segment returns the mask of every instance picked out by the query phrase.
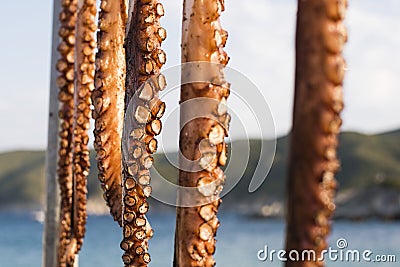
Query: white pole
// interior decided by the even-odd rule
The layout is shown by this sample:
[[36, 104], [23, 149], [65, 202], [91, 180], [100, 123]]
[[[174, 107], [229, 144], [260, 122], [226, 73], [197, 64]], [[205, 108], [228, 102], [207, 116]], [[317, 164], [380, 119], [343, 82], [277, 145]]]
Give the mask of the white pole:
[[57, 267], [57, 261], [58, 237], [59, 213], [59, 203], [60, 199], [59, 194], [59, 190], [57, 178], [57, 161], [59, 121], [58, 116], [59, 103], [58, 100], [58, 88], [56, 84], [56, 79], [58, 74], [56, 68], [56, 63], [59, 56], [57, 50], [60, 40], [59, 41], [58, 31], [60, 24], [58, 17], [61, 7], [61, 0], [54, 0], [53, 5], [53, 18], [52, 41], [51, 70], [49, 104], [48, 127], [48, 141], [47, 146], [45, 167], [46, 191], [46, 213], [44, 225], [43, 244], [43, 250], [42, 267]]

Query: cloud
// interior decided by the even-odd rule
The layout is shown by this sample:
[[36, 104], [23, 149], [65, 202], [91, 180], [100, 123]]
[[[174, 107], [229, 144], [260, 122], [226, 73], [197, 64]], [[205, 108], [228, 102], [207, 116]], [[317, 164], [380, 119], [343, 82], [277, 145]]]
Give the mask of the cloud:
[[395, 128], [400, 126], [400, 121], [397, 116], [400, 112], [400, 107], [397, 102], [400, 97], [398, 73], [400, 69], [400, 53], [396, 52], [400, 44], [400, 36], [394, 33], [400, 31], [400, 24], [398, 20], [400, 13], [400, 6], [398, 1], [385, 1], [385, 5], [374, 3], [370, 1], [353, 1], [350, 6], [346, 22], [349, 29], [349, 41], [346, 47], [345, 54], [349, 69], [345, 81], [345, 101], [346, 107], [343, 113], [345, 129], [349, 129], [373, 133]]
[[[19, 148], [43, 148], [46, 143], [46, 133], [50, 54], [51, 0], [22, 5], [16, 2], [4, 1], [0, 3], [0, 23], [3, 34], [0, 44], [2, 92], [6, 97], [2, 98], [0, 119], [3, 125], [7, 125], [7, 131], [0, 132], [0, 150]], [[377, 1], [371, 0], [355, 0], [350, 2], [346, 23], [349, 29], [350, 38], [345, 51], [345, 55], [349, 68], [345, 82], [345, 93], [344, 128], [372, 133], [399, 127], [400, 99], [399, 81], [400, 57], [399, 49], [400, 45], [400, 21], [400, 2], [396, 0]], [[247, 75], [260, 89], [270, 104], [275, 120], [278, 134], [284, 134], [290, 129], [294, 87], [294, 42], [296, 11], [296, 0], [251, 0], [247, 1], [226, 1], [226, 10], [221, 17], [222, 26], [230, 33], [226, 49], [231, 58], [229, 65]], [[167, 67], [180, 63], [180, 47], [182, 0], [180, 1], [164, 1], [166, 15], [162, 20], [162, 24], [168, 31], [168, 36], [163, 46], [167, 54]], [[177, 104], [178, 99], [170, 98], [167, 105], [172, 106]], [[240, 93], [246, 96], [246, 88], [240, 88]], [[234, 107], [235, 103], [232, 97], [230, 104]], [[32, 21], [32, 13], [36, 19]], [[13, 21], [12, 27], [8, 22]]]

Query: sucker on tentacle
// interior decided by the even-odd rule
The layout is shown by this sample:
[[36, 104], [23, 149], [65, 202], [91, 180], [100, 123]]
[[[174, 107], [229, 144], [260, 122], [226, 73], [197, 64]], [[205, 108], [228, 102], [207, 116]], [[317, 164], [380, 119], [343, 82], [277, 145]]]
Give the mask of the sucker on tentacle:
[[102, 185], [104, 192], [104, 197], [115, 221], [122, 225], [121, 217], [122, 209], [122, 155], [121, 144], [124, 115], [125, 79], [125, 50], [123, 46], [125, 38], [125, 31], [127, 16], [126, 12], [127, 8], [125, 0], [114, 1], [106, 0], [102, 0], [100, 5], [98, 41], [98, 51], [96, 59], [95, 89], [92, 95], [92, 101], [94, 106], [93, 117], [96, 120], [94, 133], [95, 137], [94, 146], [97, 152], [98, 178]]
[[148, 241], [154, 234], [145, 215], [149, 208], [147, 200], [151, 192], [150, 181], [150, 169], [153, 163], [152, 154], [156, 152], [158, 142], [153, 137], [161, 132], [161, 118], [165, 109], [165, 105], [158, 97], [158, 92], [166, 87], [165, 77], [159, 72], [166, 59], [165, 53], [161, 49], [161, 43], [166, 37], [165, 30], [160, 27], [159, 18], [164, 15], [163, 6], [156, 0], [136, 0], [130, 16], [130, 23], [127, 27], [126, 50], [126, 84], [125, 107], [125, 121], [123, 141], [125, 156], [123, 163], [123, 185], [122, 189], [123, 207], [122, 215], [123, 237], [120, 247], [125, 251], [122, 257], [125, 266], [147, 266], [151, 259], [148, 250]]
[[[221, 201], [219, 197], [225, 179], [225, 175], [219, 166], [223, 166], [226, 162], [226, 145], [223, 138], [227, 136], [230, 116], [227, 112], [226, 100], [229, 95], [229, 84], [224, 80], [223, 70], [229, 59], [226, 53], [223, 49], [227, 39], [227, 32], [221, 28], [219, 18], [224, 8], [224, 0], [185, 0], [184, 5], [182, 37], [182, 63], [199, 61], [214, 63], [217, 71], [213, 73], [208, 69], [214, 66], [202, 68], [186, 70], [188, 76], [195, 75], [203, 75], [211, 82], [185, 84], [181, 85], [181, 98], [180, 103], [200, 98], [207, 98], [213, 100], [197, 108], [207, 110], [212, 110], [217, 119], [203, 118], [197, 118], [187, 122], [183, 119], [188, 112], [185, 105], [181, 106], [181, 118], [180, 149], [183, 154], [179, 162], [183, 162], [183, 157], [191, 161], [198, 161], [198, 165], [191, 171], [183, 170], [180, 165], [179, 180], [179, 185], [186, 187], [197, 187], [199, 195], [188, 197], [198, 199], [205, 203], [195, 207], [178, 207], [175, 243], [174, 267], [202, 266], [209, 267], [216, 265], [213, 256], [215, 249], [215, 236], [219, 225], [219, 221], [216, 216]], [[178, 204], [186, 201], [183, 193], [178, 196]], [[202, 171], [197, 171], [199, 166]], [[208, 199], [214, 199], [211, 203]], [[217, 76], [207, 77], [211, 75]]]
[[[345, 61], [342, 56], [343, 47], [347, 39], [347, 33], [343, 23], [344, 16], [347, 6], [347, 0], [312, 0], [298, 2], [298, 12], [296, 46], [296, 80], [295, 103], [293, 115], [293, 126], [291, 142], [288, 189], [288, 220], [286, 244], [287, 251], [296, 250], [300, 252], [306, 249], [311, 249], [316, 252], [317, 257], [327, 247], [326, 238], [330, 231], [330, 219], [335, 209], [334, 198], [337, 184], [334, 176], [339, 167], [339, 163], [336, 153], [341, 122], [340, 113], [343, 108], [342, 87], [345, 69]], [[324, 262], [319, 260], [315, 262], [287, 262], [285, 266], [323, 266]]]
[[73, 146], [72, 171], [73, 175], [72, 184], [73, 196], [72, 194], [71, 223], [71, 240], [67, 247], [66, 256], [67, 266], [73, 266], [75, 257], [82, 245], [85, 232], [86, 216], [87, 179], [90, 165], [88, 143], [89, 139], [88, 132], [90, 125], [90, 100], [91, 92], [94, 88], [94, 63], [95, 59], [94, 50], [96, 43], [94, 39], [94, 33], [96, 30], [95, 18], [96, 14], [96, 0], [78, 0], [77, 16], [75, 36], [76, 41], [75, 48], [75, 76], [74, 109], [74, 119], [72, 140]]
[[66, 255], [66, 250], [71, 240], [72, 202], [73, 189], [72, 182], [72, 145], [74, 101], [74, 53], [77, 0], [64, 0], [62, 3], [62, 9], [59, 15], [60, 25], [59, 34], [61, 41], [58, 50], [60, 54], [60, 58], [57, 63], [57, 69], [60, 73], [57, 79], [57, 84], [59, 88], [59, 96], [60, 106], [59, 110], [60, 126], [59, 139], [60, 137], [58, 155], [59, 155], [57, 172], [61, 195], [60, 202], [60, 218], [59, 233], [58, 262], [58, 267], [65, 267], [67, 262]]

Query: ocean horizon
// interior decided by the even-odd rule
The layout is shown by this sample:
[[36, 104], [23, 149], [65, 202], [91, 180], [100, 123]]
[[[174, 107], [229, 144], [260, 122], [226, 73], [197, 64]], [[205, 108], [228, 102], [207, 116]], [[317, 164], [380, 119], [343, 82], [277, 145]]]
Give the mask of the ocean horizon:
[[[270, 256], [271, 250], [280, 251], [284, 245], [284, 237], [285, 221], [280, 219], [257, 219], [230, 212], [219, 214], [221, 224], [217, 234], [217, 248], [215, 257], [217, 262], [217, 266], [247, 267], [252, 266], [283, 266], [284, 262], [278, 259], [277, 254]], [[400, 257], [400, 221], [383, 221], [371, 220], [358, 222], [346, 221], [335, 221], [329, 239], [329, 244], [332, 249], [338, 250], [339, 241], [346, 241], [346, 247], [341, 251], [357, 250], [361, 253], [367, 250], [372, 251], [371, 258], [377, 255], [395, 255], [395, 262], [382, 262], [348, 261], [344, 258], [340, 261], [340, 252], [337, 260], [327, 259], [327, 266], [373, 266], [394, 267], [399, 265]], [[1, 267], [30, 266], [42, 266], [42, 244], [43, 224], [37, 221], [31, 214], [20, 213], [0, 212], [0, 247]], [[79, 265], [83, 267], [106, 266], [124, 266], [121, 259], [122, 251], [119, 247], [122, 235], [121, 230], [110, 216], [96, 216], [90, 215], [88, 219], [86, 236], [79, 258]], [[175, 225], [175, 214], [171, 212], [154, 212], [149, 213], [149, 219], [155, 231], [154, 237], [150, 241], [151, 266], [157, 267], [172, 266]]]

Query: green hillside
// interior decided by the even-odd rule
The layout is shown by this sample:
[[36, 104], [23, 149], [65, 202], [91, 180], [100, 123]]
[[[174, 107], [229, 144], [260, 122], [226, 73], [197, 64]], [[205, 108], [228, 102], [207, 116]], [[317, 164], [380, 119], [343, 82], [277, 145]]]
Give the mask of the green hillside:
[[[351, 132], [342, 133], [340, 137], [339, 157], [342, 163], [342, 169], [337, 176], [341, 189], [360, 188], [379, 183], [393, 188], [400, 189], [400, 131], [394, 131], [388, 133], [370, 136]], [[39, 207], [43, 204], [45, 187], [44, 180], [44, 151], [17, 151], [0, 154], [0, 208], [10, 208], [17, 207], [28, 208]], [[257, 164], [262, 142], [258, 140], [250, 140], [250, 157], [248, 165], [242, 178], [230, 193], [224, 199], [225, 207], [229, 208], [231, 204], [262, 203], [277, 199], [283, 200], [284, 193], [286, 172], [288, 143], [289, 137], [278, 138], [276, 153], [273, 166], [266, 180], [260, 188], [254, 193], [248, 193], [248, 186]], [[164, 155], [158, 154], [155, 161], [155, 166], [157, 170], [163, 177], [172, 182], [176, 181], [177, 171], [166, 159]], [[97, 180], [95, 168], [92, 168], [89, 178], [89, 198], [100, 198], [101, 190]], [[238, 157], [229, 166], [229, 174], [228, 181], [240, 179], [242, 171], [240, 162], [247, 159]], [[247, 141], [235, 141], [234, 146], [239, 151], [247, 151]], [[92, 166], [95, 167], [94, 153], [91, 153]], [[170, 154], [169, 157], [176, 157], [176, 154]]]
[[[339, 190], [355, 189], [362, 190], [377, 185], [381, 187], [386, 187], [400, 191], [400, 130], [388, 133], [376, 135], [366, 135], [350, 132], [340, 134], [340, 145], [338, 150], [338, 154], [341, 162], [341, 169], [336, 178], [339, 183]], [[248, 193], [249, 178], [254, 171], [255, 162], [254, 158], [259, 153], [261, 140], [252, 140], [250, 144], [253, 156], [250, 160], [249, 169], [247, 169], [245, 175], [231, 193], [225, 197], [225, 203], [229, 204], [234, 203], [238, 200], [249, 203], [262, 203], [271, 202], [277, 200], [284, 200], [287, 163], [287, 157], [289, 146], [289, 137], [287, 136], [278, 139], [276, 152], [273, 165], [269, 174], [266, 180], [260, 188], [255, 193]]]
[[45, 156], [43, 152], [39, 151], [20, 151], [16, 152], [12, 152], [0, 154], [0, 206], [18, 205], [37, 206], [37, 204], [43, 200], [44, 176], [44, 164]]

